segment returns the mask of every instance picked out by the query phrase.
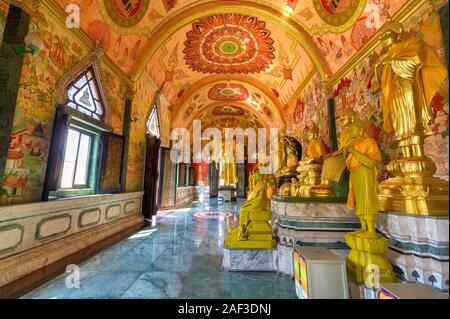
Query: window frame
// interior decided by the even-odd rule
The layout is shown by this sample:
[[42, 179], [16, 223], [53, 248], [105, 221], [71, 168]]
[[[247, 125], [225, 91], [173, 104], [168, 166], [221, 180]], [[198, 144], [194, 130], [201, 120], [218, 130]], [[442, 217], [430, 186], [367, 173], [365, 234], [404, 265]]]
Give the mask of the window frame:
[[[156, 103], [150, 112], [146, 122], [146, 133], [159, 139], [160, 139], [161, 135], [161, 128], [160, 124], [159, 111], [158, 104]], [[149, 130], [150, 125], [149, 125], [153, 117], [156, 119], [156, 124], [157, 134], [155, 134]]]
[[[75, 123], [75, 126], [72, 122], [69, 126], [69, 133], [71, 129], [72, 130], [77, 132], [80, 134], [80, 138], [78, 140], [77, 151], [77, 155], [75, 159], [75, 168], [72, 175], [72, 187], [62, 187], [60, 184], [60, 190], [66, 190], [85, 189], [89, 188], [89, 179], [92, 168], [93, 149], [95, 148], [95, 133], [79, 128]], [[90, 139], [87, 162], [88, 164], [86, 176], [86, 184], [77, 184], [75, 183], [77, 171], [79, 151], [81, 142], [81, 136], [83, 135], [88, 136]], [[67, 149], [67, 144], [66, 146], [65, 152]], [[63, 162], [65, 160], [65, 153]], [[62, 184], [62, 181], [59, 183]], [[64, 163], [63, 168], [64, 170]]]
[[[92, 119], [103, 123], [105, 120], [105, 111], [106, 107], [102, 99], [101, 91], [99, 86], [97, 80], [96, 74], [93, 66], [91, 66], [81, 73], [72, 81], [67, 85], [65, 92], [66, 96], [65, 107], [70, 108]], [[91, 95], [91, 97], [95, 104], [95, 110], [97, 111], [97, 103], [101, 108], [102, 114], [91, 111], [82, 105], [79, 105], [74, 99], [73, 101], [69, 98], [69, 94], [70, 90], [74, 87], [76, 83], [80, 81], [85, 76], [87, 80], [84, 86], [87, 86]], [[91, 83], [97, 93], [97, 99], [92, 92]], [[82, 112], [79, 108], [86, 110], [88, 112]], [[69, 106], [69, 104], [74, 104], [75, 107]], [[92, 77], [89, 80], [88, 74]], [[80, 93], [81, 89], [76, 88]], [[87, 114], [89, 111], [91, 115]]]
[[[77, 118], [71, 117], [69, 119], [69, 129], [74, 129], [83, 133], [83, 134], [90, 135], [92, 139], [90, 144], [89, 157], [89, 164], [87, 178], [87, 185], [72, 185], [76, 187], [68, 188], [61, 188], [62, 175], [64, 164], [63, 164], [58, 184], [57, 190], [49, 193], [52, 198], [62, 198], [83, 196], [92, 195], [97, 195], [97, 189], [99, 169], [101, 144], [101, 130], [91, 125], [84, 123]], [[66, 152], [67, 145], [65, 143], [63, 154]], [[65, 154], [62, 160], [64, 161]], [[64, 108], [71, 108], [67, 106]]]

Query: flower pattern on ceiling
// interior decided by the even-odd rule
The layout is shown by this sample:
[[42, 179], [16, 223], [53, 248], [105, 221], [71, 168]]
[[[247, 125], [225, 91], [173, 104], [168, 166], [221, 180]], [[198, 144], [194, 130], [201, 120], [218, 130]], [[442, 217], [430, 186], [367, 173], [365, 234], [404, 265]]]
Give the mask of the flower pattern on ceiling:
[[240, 107], [231, 105], [228, 105], [224, 106], [218, 106], [213, 109], [212, 114], [212, 115], [217, 116], [229, 115], [236, 116], [242, 116], [245, 114], [244, 109], [243, 109]]
[[229, 102], [244, 101], [249, 98], [249, 93], [246, 88], [242, 85], [233, 83], [232, 84], [228, 83], [221, 83], [215, 85], [209, 90], [208, 95], [209, 99], [216, 101], [224, 101]]
[[271, 32], [266, 29], [266, 23], [253, 16], [234, 14], [220, 14], [201, 19], [192, 25], [192, 30], [187, 33], [187, 38], [184, 51], [186, 63], [194, 71], [205, 73], [214, 73], [219, 74], [228, 73], [249, 74], [258, 73], [269, 68], [275, 58], [274, 40], [270, 36]]

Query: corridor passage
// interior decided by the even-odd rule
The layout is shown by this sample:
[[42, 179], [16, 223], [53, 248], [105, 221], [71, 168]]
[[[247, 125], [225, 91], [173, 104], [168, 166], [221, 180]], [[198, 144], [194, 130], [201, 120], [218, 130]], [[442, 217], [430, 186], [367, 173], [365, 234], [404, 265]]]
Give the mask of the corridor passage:
[[223, 203], [212, 200], [202, 203], [195, 203], [192, 207], [165, 212], [158, 217], [156, 227], [148, 227], [98, 254], [79, 265], [80, 273], [80, 288], [68, 288], [66, 282], [73, 286], [69, 273], [63, 274], [40, 287], [26, 294], [23, 298], [47, 298], [54, 299], [77, 298], [199, 298], [215, 298], [238, 299], [245, 298], [294, 299], [295, 295], [293, 279], [276, 273], [238, 272], [222, 272], [223, 240], [229, 227], [237, 223], [238, 212], [242, 201], [235, 203]]

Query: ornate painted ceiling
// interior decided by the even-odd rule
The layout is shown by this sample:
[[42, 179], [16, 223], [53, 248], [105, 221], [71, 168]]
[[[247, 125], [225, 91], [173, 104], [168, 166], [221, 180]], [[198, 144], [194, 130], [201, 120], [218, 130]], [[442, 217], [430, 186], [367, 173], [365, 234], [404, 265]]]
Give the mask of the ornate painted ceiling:
[[[185, 125], [202, 107], [214, 105], [213, 107], [235, 105], [259, 118], [261, 124], [281, 127], [284, 122], [283, 107], [314, 73], [318, 72], [322, 77], [331, 76], [362, 48], [388, 18], [400, 10], [409, 1], [401, 0], [242, 0], [54, 0], [64, 9], [69, 3], [77, 3], [81, 9], [81, 28], [94, 41], [103, 45], [107, 54], [131, 79], [136, 80], [145, 72], [159, 88], [164, 82], [163, 93], [171, 105], [173, 125]], [[219, 115], [215, 111], [203, 116], [212, 122], [224, 116], [238, 120], [243, 116], [236, 114]]]

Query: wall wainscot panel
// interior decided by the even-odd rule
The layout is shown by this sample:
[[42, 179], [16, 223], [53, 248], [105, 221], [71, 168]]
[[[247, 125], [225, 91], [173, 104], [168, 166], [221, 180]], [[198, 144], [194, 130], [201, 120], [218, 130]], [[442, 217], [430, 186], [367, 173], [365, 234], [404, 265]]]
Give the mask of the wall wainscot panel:
[[94, 208], [96, 209], [91, 209], [83, 211], [79, 216], [78, 225], [78, 227], [83, 228], [92, 226], [98, 224], [100, 220], [101, 216], [101, 210], [98, 208]]
[[57, 216], [43, 219], [38, 225], [36, 229], [36, 239], [43, 240], [52, 238], [64, 235], [69, 231], [71, 225], [72, 217], [68, 213], [63, 215]]
[[0, 254], [8, 251], [13, 249], [19, 245], [20, 245], [23, 239], [23, 235], [24, 231], [23, 226], [19, 224], [14, 224], [6, 226], [0, 227]]
[[118, 218], [121, 213], [121, 211], [122, 209], [120, 204], [115, 204], [113, 205], [109, 205], [106, 209], [105, 218], [106, 220], [110, 220]]

